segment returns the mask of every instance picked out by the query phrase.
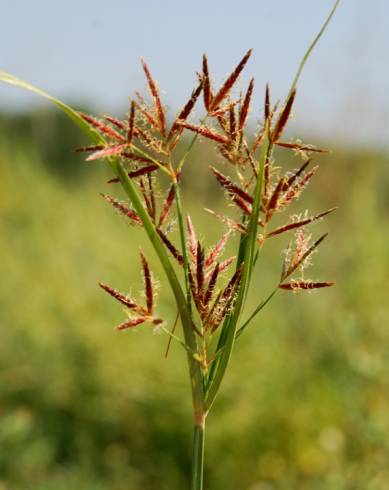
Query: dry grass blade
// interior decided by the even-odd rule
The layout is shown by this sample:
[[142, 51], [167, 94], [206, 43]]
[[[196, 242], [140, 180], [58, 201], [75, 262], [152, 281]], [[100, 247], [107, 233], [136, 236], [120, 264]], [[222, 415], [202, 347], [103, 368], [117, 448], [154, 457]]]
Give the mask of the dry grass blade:
[[148, 83], [150, 92], [154, 100], [155, 110], [158, 120], [160, 132], [165, 136], [166, 130], [166, 125], [164, 111], [161, 102], [158, 89], [156, 84], [154, 80], [151, 75], [150, 71], [147, 65], [143, 59], [141, 61], [143, 69], [145, 73]]
[[129, 218], [136, 224], [141, 225], [143, 224], [141, 219], [139, 215], [134, 211], [123, 204], [114, 198], [108, 195], [101, 193], [101, 195], [105, 200], [111, 204], [117, 209], [124, 215]]
[[280, 115], [276, 124], [275, 125], [274, 129], [271, 134], [271, 139], [273, 143], [277, 142], [280, 138], [284, 130], [291, 113], [292, 108], [296, 93], [295, 88], [291, 93], [287, 101], [285, 106]]
[[223, 101], [230, 91], [241, 73], [252, 53], [252, 49], [250, 49], [245, 55], [242, 59], [238, 65], [225, 82], [213, 98], [210, 107], [210, 112], [217, 110], [222, 101]]

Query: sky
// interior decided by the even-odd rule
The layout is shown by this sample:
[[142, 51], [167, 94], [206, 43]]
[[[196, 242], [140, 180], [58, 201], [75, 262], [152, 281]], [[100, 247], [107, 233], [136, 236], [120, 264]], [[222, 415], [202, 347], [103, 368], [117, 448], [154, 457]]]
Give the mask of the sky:
[[[207, 52], [214, 83], [219, 84], [249, 48], [255, 50], [240, 85], [244, 89], [250, 76], [254, 76], [257, 84], [256, 107], [260, 109], [265, 83], [269, 82], [274, 99], [283, 99], [287, 93], [300, 59], [332, 7], [333, 0], [197, 0], [193, 2], [174, 0], [113, 0], [109, 1], [93, 0], [0, 0], [0, 68], [27, 80], [68, 102], [89, 102], [99, 112], [111, 112], [121, 117], [127, 110], [129, 97], [137, 90], [145, 90], [145, 83], [139, 61], [142, 56], [146, 59], [163, 92], [167, 104], [174, 110], [184, 103], [196, 81], [196, 71], [200, 69], [202, 52]], [[336, 15], [309, 61], [300, 80], [295, 110], [295, 128], [325, 138], [344, 140], [351, 144], [389, 146], [389, 2], [385, 0], [342, 0]], [[0, 111], [27, 110], [43, 103], [38, 97], [0, 84]]]

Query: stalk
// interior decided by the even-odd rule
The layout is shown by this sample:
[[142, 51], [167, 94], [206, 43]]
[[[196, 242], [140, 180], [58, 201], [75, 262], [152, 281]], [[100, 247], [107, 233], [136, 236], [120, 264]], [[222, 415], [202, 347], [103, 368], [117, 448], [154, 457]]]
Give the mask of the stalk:
[[[156, 252], [167, 277], [174, 295], [181, 319], [183, 327], [185, 342], [192, 352], [197, 352], [197, 345], [195, 335], [192, 326], [192, 318], [184, 295], [181, 286], [161, 241], [138, 195], [136, 188], [123, 167], [116, 159], [110, 161], [112, 169], [119, 178], [123, 188], [130, 199], [135, 209], [141, 218], [146, 232]], [[187, 357], [189, 367], [194, 411], [196, 417], [202, 417], [204, 412], [204, 404], [203, 381], [199, 363], [195, 360], [192, 354], [188, 350]]]
[[199, 424], [195, 423], [194, 428], [193, 446], [192, 467], [191, 490], [203, 490], [204, 459], [205, 439], [205, 416]]

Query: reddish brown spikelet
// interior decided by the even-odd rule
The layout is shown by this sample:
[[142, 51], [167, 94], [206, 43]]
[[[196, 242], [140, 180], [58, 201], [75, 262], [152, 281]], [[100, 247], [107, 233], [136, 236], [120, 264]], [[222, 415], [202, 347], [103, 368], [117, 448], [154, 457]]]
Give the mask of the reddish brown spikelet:
[[196, 265], [196, 276], [198, 292], [200, 293], [203, 287], [204, 281], [204, 250], [201, 246], [200, 242], [199, 240], [197, 244]]
[[105, 200], [111, 204], [123, 214], [129, 218], [135, 223], [141, 225], [142, 225], [142, 221], [138, 214], [134, 211], [128, 208], [120, 202], [114, 198], [108, 195], [101, 193], [101, 195]]
[[265, 121], [269, 120], [270, 114], [270, 91], [268, 83], [266, 85], [265, 96], [264, 115]]
[[93, 152], [104, 149], [106, 147], [103, 145], [93, 145], [95, 146], [91, 146], [81, 147], [77, 149], [76, 148], [76, 152]]
[[223, 300], [228, 301], [231, 299], [240, 281], [242, 272], [242, 267], [241, 265], [234, 274], [227, 285], [223, 292], [222, 297]]
[[105, 284], [100, 282], [99, 286], [103, 289], [109, 294], [128, 308], [131, 309], [138, 309], [138, 306], [132, 299], [116, 290]]
[[234, 261], [236, 257], [234, 256], [233, 256], [229, 258], [220, 263], [219, 268], [219, 272], [222, 272], [226, 270]]
[[311, 162], [310, 158], [309, 160], [308, 160], [302, 164], [302, 166], [290, 176], [286, 182], [286, 186], [285, 186], [284, 190], [287, 190], [295, 181], [305, 170], [310, 164]]
[[130, 145], [132, 142], [133, 137], [134, 133], [135, 121], [135, 102], [131, 100], [131, 105], [130, 110], [128, 123], [127, 142]]
[[216, 169], [214, 167], [210, 167], [212, 172], [220, 184], [231, 194], [238, 196], [247, 202], [251, 204], [253, 203], [253, 198], [246, 192], [234, 183], [227, 177], [221, 173]]
[[143, 177], [140, 179], [139, 186], [140, 190], [148, 213], [151, 218], [154, 219], [154, 213], [155, 209], [154, 208], [149, 189], [146, 189], [144, 178]]
[[233, 196], [233, 201], [245, 214], [250, 215], [252, 214], [252, 206], [238, 196]]
[[97, 130], [101, 133], [116, 140], [117, 141], [123, 143], [125, 143], [125, 138], [120, 134], [112, 128], [106, 124], [105, 124], [91, 116], [83, 113], [79, 112], [80, 116], [88, 123]]
[[205, 267], [210, 267], [215, 261], [217, 259], [224, 249], [230, 235], [229, 231], [225, 233], [217, 243], [210, 251], [205, 261]]
[[122, 156], [132, 161], [137, 161], [147, 163], [152, 163], [152, 161], [151, 159], [144, 156], [141, 156], [136, 154], [132, 152], [123, 152]]
[[281, 193], [285, 185], [285, 180], [282, 176], [278, 182], [273, 192], [266, 209], [266, 220], [268, 221], [277, 209], [277, 204], [278, 204]]
[[168, 215], [172, 205], [175, 198], [175, 186], [171, 185], [167, 196], [164, 202], [159, 221], [158, 226], [161, 227], [165, 220]]
[[222, 293], [220, 290], [213, 304], [208, 313], [204, 319], [203, 322], [206, 328], [208, 328], [212, 331], [217, 328], [217, 327], [221, 320], [219, 315], [217, 314], [218, 308], [221, 302], [221, 297]]
[[159, 130], [159, 125], [158, 123], [150, 112], [148, 111], [146, 106], [141, 106], [137, 104], [136, 105], [136, 106], [139, 110], [145, 117], [148, 123], [149, 123], [151, 127], [157, 130]]
[[307, 218], [281, 226], [270, 232], [266, 234], [267, 238], [284, 233], [285, 232], [304, 226], [322, 218], [338, 208], [334, 207], [329, 210]]
[[[159, 168], [158, 166], [153, 164], [136, 170], [134, 171], [128, 172], [128, 177], [130, 178], [134, 178], [142, 176], [153, 172]], [[119, 182], [119, 178], [113, 178], [108, 181], [108, 183], [115, 183]]]
[[153, 307], [153, 288], [151, 274], [149, 266], [147, 261], [142, 251], [140, 249], [140, 255], [142, 266], [145, 285], [145, 290], [147, 310], [148, 314], [152, 315]]
[[279, 285], [279, 288], [285, 290], [297, 291], [300, 290], [307, 290], [323, 288], [332, 286], [336, 283], [332, 282], [315, 282], [302, 280], [298, 280], [296, 281], [292, 281], [289, 283], [283, 283]]
[[143, 59], [141, 61], [148, 83], [150, 92], [154, 100], [155, 108], [159, 124], [159, 129], [164, 136], [166, 132], [166, 126], [165, 117], [158, 90], [157, 86], [154, 80], [151, 75], [150, 71], [147, 65]]
[[210, 108], [211, 111], [215, 111], [219, 106], [220, 104], [228, 94], [232, 88], [238, 78], [251, 55], [253, 49], [250, 49], [245, 55], [242, 59], [238, 65], [225, 82], [213, 98]]
[[203, 88], [204, 104], [207, 111], [209, 112], [211, 107], [212, 98], [212, 94], [210, 78], [208, 66], [208, 61], [206, 56], [204, 53], [203, 58], [203, 67], [202, 82]]
[[292, 143], [277, 141], [275, 145], [289, 149], [291, 149], [301, 151], [313, 152], [322, 153], [328, 153], [329, 151], [330, 150], [322, 149], [318, 148], [311, 145], [306, 145], [298, 143]]
[[230, 230], [234, 230], [244, 234], [245, 232], [246, 234], [246, 229], [242, 224], [238, 223], [234, 220], [226, 216], [207, 208], [205, 208], [205, 211], [211, 214], [227, 225]]
[[204, 298], [203, 303], [205, 308], [207, 307], [212, 297], [213, 293], [215, 287], [219, 272], [219, 265], [218, 262], [212, 272], [208, 285], [207, 289], [204, 295]]
[[182, 127], [197, 133], [202, 136], [215, 141], [219, 143], [227, 144], [229, 142], [229, 138], [214, 131], [214, 130], [204, 127], [194, 125], [189, 123], [178, 121], [177, 124], [178, 125]]
[[157, 228], [157, 232], [160, 237], [162, 241], [170, 252], [180, 265], [184, 264], [183, 263], [183, 258], [181, 254], [178, 250], [167, 237], [163, 232], [162, 230], [158, 229]]
[[147, 316], [139, 316], [141, 317], [134, 318], [122, 323], [116, 327], [116, 330], [120, 331], [135, 327], [151, 319]]
[[126, 128], [125, 124], [121, 121], [114, 117], [107, 115], [102, 116], [109, 122], [116, 127], [121, 130], [125, 130]]
[[192, 110], [202, 90], [202, 84], [200, 83], [196, 89], [192, 93], [190, 98], [178, 115], [172, 126], [170, 131], [168, 135], [168, 142], [172, 137], [173, 135], [179, 127], [176, 121], [186, 121]]
[[251, 79], [251, 80], [244, 99], [240, 112], [239, 117], [239, 130], [242, 130], [245, 124], [247, 119], [251, 101], [253, 91], [254, 87], [254, 78]]
[[109, 157], [121, 154], [121, 152], [128, 146], [125, 144], [120, 144], [122, 145], [118, 145], [104, 148], [104, 149], [97, 151], [93, 153], [87, 157], [86, 161], [92, 161]]
[[236, 132], [236, 125], [235, 108], [234, 104], [230, 104], [229, 107], [229, 132], [233, 140]]
[[193, 224], [190, 215], [187, 215], [187, 225], [189, 236], [189, 248], [192, 255], [195, 258], [197, 254], [197, 239]]
[[284, 194], [283, 199], [284, 203], [288, 203], [289, 202], [299, 194], [308, 183], [315, 174], [319, 167], [317, 166], [313, 167], [310, 171], [306, 173], [304, 177], [303, 177]]
[[282, 111], [271, 135], [271, 139], [273, 143], [277, 142], [280, 138], [285, 128], [287, 122], [290, 116], [292, 108], [296, 93], [295, 88], [290, 95], [283, 110]]
[[282, 280], [288, 277], [295, 272], [298, 268], [307, 258], [320, 244], [326, 237], [328, 235], [327, 233], [323, 235], [301, 256], [299, 260], [294, 263], [291, 264], [288, 269], [284, 272], [282, 276]]

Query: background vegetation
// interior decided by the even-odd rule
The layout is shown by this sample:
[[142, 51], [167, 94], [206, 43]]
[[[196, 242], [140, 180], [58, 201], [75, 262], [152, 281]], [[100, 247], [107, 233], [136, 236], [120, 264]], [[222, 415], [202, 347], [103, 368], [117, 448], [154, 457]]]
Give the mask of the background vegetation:
[[[123, 319], [115, 304], [97, 286], [98, 279], [124, 290], [141, 286], [137, 256], [143, 233], [128, 226], [97, 194], [108, 189], [104, 164], [86, 164], [71, 150], [86, 142], [58, 113], [39, 109], [33, 115], [0, 117], [0, 473], [0, 490], [141, 490], [176, 490], [186, 488], [190, 462], [191, 410], [182, 348], [174, 344], [167, 361], [163, 358], [167, 339], [146, 327], [119, 335], [111, 329]], [[207, 427], [206, 488], [214, 490], [383, 490], [389, 488], [389, 325], [388, 282], [389, 258], [389, 155], [370, 149], [335, 148], [331, 155], [319, 158], [321, 170], [308, 191], [313, 213], [338, 204], [340, 209], [319, 226], [331, 234], [315, 259], [313, 276], [336, 281], [337, 287], [311, 294], [279, 293], [237, 345], [232, 365]], [[188, 170], [186, 208], [194, 214], [195, 221], [211, 244], [219, 224], [201, 210], [200, 198], [216, 207], [221, 193], [208, 174], [209, 159], [207, 146], [201, 143]], [[257, 274], [256, 304], [271, 288], [280, 268], [281, 243], [266, 249]], [[172, 322], [174, 315], [161, 273], [159, 308]]]

